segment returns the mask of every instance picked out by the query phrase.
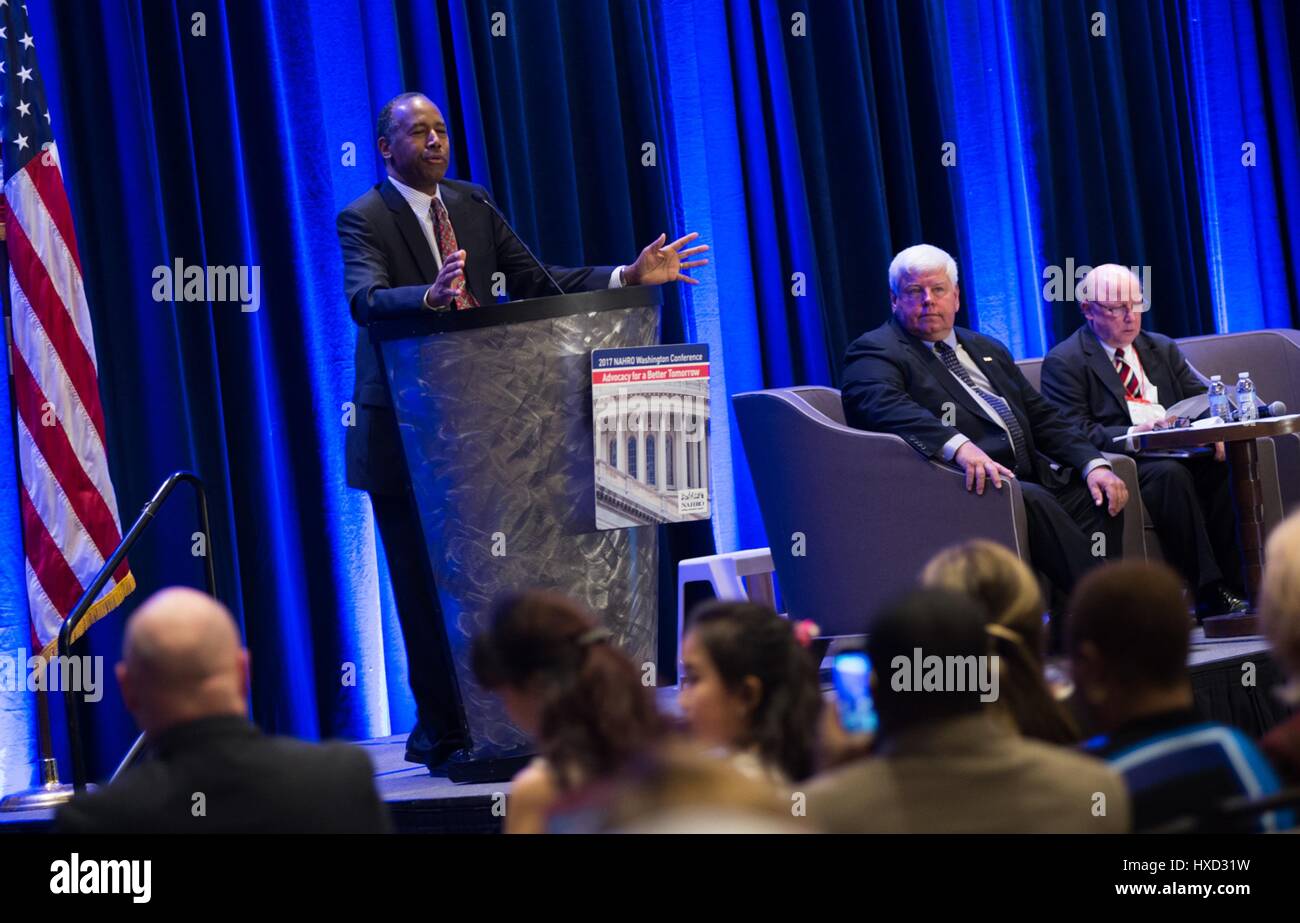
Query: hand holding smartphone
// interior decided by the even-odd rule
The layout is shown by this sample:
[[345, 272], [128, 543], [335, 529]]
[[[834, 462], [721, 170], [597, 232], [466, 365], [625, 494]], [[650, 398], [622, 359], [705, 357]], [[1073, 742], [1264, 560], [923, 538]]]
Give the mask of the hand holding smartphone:
[[862, 650], [838, 652], [834, 657], [832, 675], [841, 722], [846, 732], [859, 734], [875, 734], [878, 724], [870, 689], [871, 664], [867, 654]]

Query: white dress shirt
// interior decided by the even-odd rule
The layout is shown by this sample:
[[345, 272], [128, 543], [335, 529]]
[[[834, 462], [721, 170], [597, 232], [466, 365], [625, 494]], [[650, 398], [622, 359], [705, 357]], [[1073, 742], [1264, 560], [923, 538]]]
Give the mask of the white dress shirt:
[[432, 218], [431, 206], [434, 198], [442, 202], [440, 186], [432, 196], [408, 186], [390, 176], [388, 179], [408, 203], [416, 217], [433, 254], [438, 270], [442, 268], [442, 259]]
[[[1133, 369], [1139, 383], [1141, 401], [1130, 400], [1125, 391], [1125, 404], [1132, 424], [1128, 430], [1129, 437], [1133, 435], [1138, 425], [1162, 420], [1168, 415], [1166, 409], [1160, 404], [1158, 387], [1147, 377], [1135, 347], [1131, 344], [1127, 347], [1117, 347], [1102, 341], [1101, 345], [1113, 367], [1117, 358], [1121, 359]], [[1130, 452], [1136, 448], [1131, 438], [1126, 445]]]
[[1157, 395], [1158, 389], [1146, 375], [1137, 350], [1133, 346], [1125, 347], [1112, 347], [1107, 344], [1106, 349], [1112, 365], [1118, 360], [1122, 360], [1134, 370], [1139, 383], [1139, 394], [1143, 400], [1154, 402]]
[[[408, 203], [416, 217], [433, 253], [438, 270], [442, 269], [442, 259], [432, 218], [431, 206], [434, 198], [443, 203], [440, 185], [432, 196], [408, 186], [389, 175], [388, 179]], [[624, 288], [623, 273], [626, 267], [620, 264], [612, 273], [608, 284], [609, 288]]]

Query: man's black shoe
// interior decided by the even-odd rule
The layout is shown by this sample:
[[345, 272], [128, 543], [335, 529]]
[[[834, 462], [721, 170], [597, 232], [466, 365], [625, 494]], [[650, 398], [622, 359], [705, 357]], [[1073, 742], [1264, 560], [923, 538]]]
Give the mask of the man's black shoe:
[[427, 764], [432, 750], [432, 744], [424, 730], [422, 725], [417, 722], [407, 738], [404, 758], [408, 762]]
[[1220, 581], [1204, 589], [1198, 595], [1197, 614], [1198, 620], [1213, 616], [1248, 612], [1250, 608], [1248, 601], [1238, 596]]
[[447, 777], [451, 768], [458, 762], [463, 762], [469, 759], [471, 751], [462, 739], [456, 748], [447, 753], [438, 763], [428, 763], [428, 770], [430, 775], [436, 777]]
[[408, 738], [405, 754], [405, 761], [413, 763], [418, 763], [433, 768], [443, 765], [452, 754], [466, 745], [465, 739], [461, 736], [450, 736], [439, 739], [436, 743], [431, 740], [421, 724], [417, 724]]

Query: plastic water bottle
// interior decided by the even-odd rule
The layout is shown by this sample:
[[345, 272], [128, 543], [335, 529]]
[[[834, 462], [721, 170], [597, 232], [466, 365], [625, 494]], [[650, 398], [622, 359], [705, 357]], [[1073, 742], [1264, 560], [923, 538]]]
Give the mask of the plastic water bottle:
[[1256, 391], [1248, 372], [1239, 372], [1236, 390], [1236, 395], [1238, 419], [1241, 422], [1250, 422], [1258, 419], [1259, 415]]
[[1212, 417], [1218, 417], [1225, 422], [1230, 422], [1232, 418], [1230, 404], [1225, 386], [1220, 375], [1212, 375], [1208, 389], [1209, 411]]

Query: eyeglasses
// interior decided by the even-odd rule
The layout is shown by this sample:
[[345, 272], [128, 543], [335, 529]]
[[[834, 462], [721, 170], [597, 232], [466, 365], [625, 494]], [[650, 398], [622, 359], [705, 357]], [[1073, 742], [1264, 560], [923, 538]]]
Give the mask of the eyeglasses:
[[[904, 288], [898, 293], [898, 297], [905, 301], [916, 302], [925, 301], [927, 289], [919, 286], [909, 286]], [[928, 290], [930, 297], [935, 299], [944, 297], [950, 290], [947, 285], [941, 284], [930, 286]]]
[[1130, 313], [1135, 314], [1146, 313], [1149, 309], [1149, 305], [1144, 302], [1138, 302], [1131, 304], [1110, 305], [1093, 301], [1092, 306], [1103, 312], [1109, 317], [1113, 319], [1117, 319]]

